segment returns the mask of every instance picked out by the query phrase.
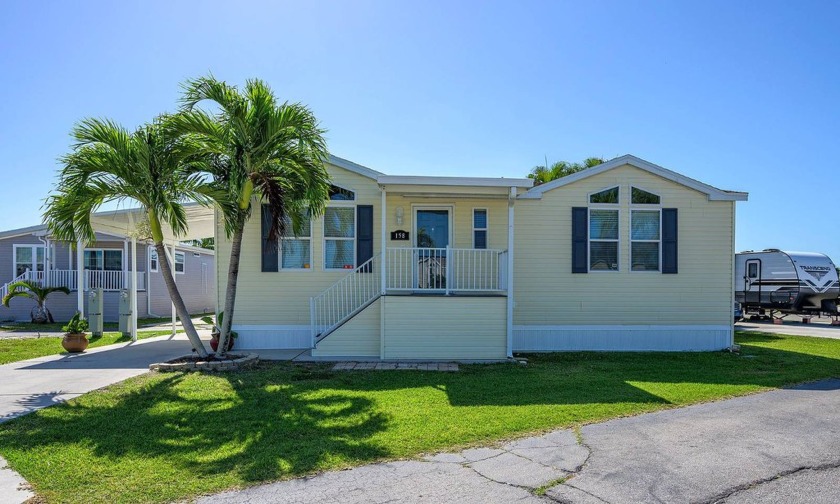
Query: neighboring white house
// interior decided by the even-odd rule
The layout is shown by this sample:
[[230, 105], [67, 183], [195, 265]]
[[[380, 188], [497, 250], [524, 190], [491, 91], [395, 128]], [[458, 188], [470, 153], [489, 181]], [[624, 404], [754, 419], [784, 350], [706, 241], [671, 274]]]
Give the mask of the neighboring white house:
[[[313, 356], [480, 360], [503, 359], [515, 352], [569, 350], [714, 350], [729, 347], [733, 340], [732, 307], [735, 202], [747, 200], [747, 193], [723, 191], [629, 155], [534, 188], [531, 179], [407, 176], [386, 175], [333, 156], [328, 164], [333, 186], [325, 215], [311, 221], [301, 234], [269, 244], [263, 224], [266, 206], [249, 221], [244, 235], [234, 327], [239, 332], [238, 349], [311, 348]], [[216, 232], [218, 280], [226, 278], [230, 244], [217, 217]]]
[[[157, 254], [149, 240], [136, 239], [137, 224], [143, 221], [143, 213], [136, 209], [93, 213], [91, 220], [96, 234], [96, 244], [79, 246], [54, 240], [45, 225], [40, 225], [0, 232], [0, 297], [6, 294], [9, 284], [18, 279], [31, 279], [48, 286], [66, 286], [72, 291], [70, 296], [55, 292], [48, 298], [47, 305], [57, 321], [66, 321], [77, 311], [83, 311], [87, 300], [84, 292], [98, 288], [104, 289], [104, 317], [106, 321], [117, 321], [120, 291], [133, 292], [136, 302], [137, 317], [169, 317], [172, 311], [170, 298], [161, 274]], [[177, 240], [213, 236], [213, 210], [196, 205], [186, 205], [191, 235], [177, 239], [166, 230], [169, 254], [174, 261], [175, 280], [190, 313], [214, 312], [216, 298], [215, 251], [183, 244]], [[0, 319], [28, 320], [33, 303], [28, 299], [14, 298], [8, 308], [0, 306]], [[136, 270], [136, 290], [132, 289], [132, 279]]]

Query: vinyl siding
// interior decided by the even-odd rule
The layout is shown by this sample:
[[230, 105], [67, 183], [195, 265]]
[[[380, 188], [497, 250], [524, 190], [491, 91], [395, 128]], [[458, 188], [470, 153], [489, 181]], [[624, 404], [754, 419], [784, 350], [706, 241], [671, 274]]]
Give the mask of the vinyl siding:
[[[515, 210], [515, 297], [514, 324], [518, 326], [617, 325], [696, 325], [731, 326], [733, 210], [734, 201], [709, 201], [706, 195], [630, 166], [625, 166], [546, 192], [541, 200], [517, 199]], [[620, 219], [619, 271], [571, 274], [571, 208], [577, 206], [588, 206], [588, 194], [617, 185], [621, 187]], [[678, 208], [678, 274], [630, 271], [630, 186], [635, 186], [661, 196], [661, 208]]]
[[387, 296], [384, 299], [385, 320], [384, 341], [384, 359], [496, 360], [506, 358], [506, 297]]
[[[245, 227], [240, 263], [235, 318], [235, 324], [252, 325], [310, 325], [309, 299], [323, 291], [349, 273], [341, 270], [325, 271], [323, 249], [323, 218], [315, 219], [312, 224], [312, 261], [310, 270], [281, 270], [277, 272], [261, 272], [261, 232], [259, 215], [256, 211]], [[373, 244], [374, 255], [379, 254], [381, 245], [379, 238], [381, 197], [377, 182], [340, 168], [329, 166], [333, 184], [355, 191], [357, 205], [374, 205], [373, 213], [375, 236]], [[217, 301], [219, 309], [223, 309], [229, 262], [230, 242], [225, 236], [221, 219], [217, 218], [216, 240], [217, 248], [217, 276], [219, 283]]]
[[312, 356], [349, 356], [380, 357], [381, 302], [383, 298], [380, 298], [336, 330], [316, 345], [312, 352]]

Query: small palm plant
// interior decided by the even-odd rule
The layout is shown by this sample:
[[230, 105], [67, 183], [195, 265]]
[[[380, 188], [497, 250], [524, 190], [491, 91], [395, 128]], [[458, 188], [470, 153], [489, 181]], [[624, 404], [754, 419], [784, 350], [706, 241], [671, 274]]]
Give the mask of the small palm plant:
[[47, 322], [52, 323], [54, 322], [53, 316], [46, 306], [46, 301], [49, 295], [55, 292], [62, 292], [69, 296], [70, 290], [66, 287], [47, 287], [41, 286], [38, 282], [30, 280], [22, 280], [10, 284], [8, 292], [2, 299], [3, 306], [8, 307], [12, 298], [19, 297], [26, 297], [35, 301], [36, 305], [30, 312], [31, 322], [42, 324]]

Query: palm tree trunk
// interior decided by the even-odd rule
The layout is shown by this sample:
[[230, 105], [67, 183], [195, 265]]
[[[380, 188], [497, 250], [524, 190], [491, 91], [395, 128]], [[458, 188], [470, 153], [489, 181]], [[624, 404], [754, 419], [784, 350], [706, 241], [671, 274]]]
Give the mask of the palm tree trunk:
[[218, 354], [224, 356], [227, 350], [227, 342], [230, 337], [234, 312], [234, 308], [236, 296], [238, 275], [241, 251], [241, 247], [244, 231], [244, 221], [237, 228], [232, 238], [232, 242], [226, 292], [223, 322], [219, 339]]
[[163, 242], [155, 244], [155, 249], [160, 259], [158, 262], [165, 283], [171, 299], [175, 306], [176, 312], [181, 321], [187, 336], [193, 347], [200, 357], [207, 357], [208, 354], [201, 341], [193, 324], [189, 313], [177, 287], [173, 275], [172, 269], [168, 260]]

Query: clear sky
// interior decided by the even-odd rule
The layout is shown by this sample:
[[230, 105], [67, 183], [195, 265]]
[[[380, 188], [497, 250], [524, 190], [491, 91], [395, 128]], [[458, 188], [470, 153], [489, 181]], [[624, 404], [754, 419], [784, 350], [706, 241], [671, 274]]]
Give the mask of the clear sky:
[[208, 73], [237, 84], [252, 76], [267, 80], [282, 99], [309, 104], [326, 128], [332, 153], [386, 173], [520, 177], [545, 159], [574, 161], [593, 155], [609, 158], [629, 153], [721, 188], [750, 192], [749, 202], [737, 204], [737, 249], [779, 248], [825, 252], [840, 263], [840, 234], [837, 230], [838, 164], [833, 156], [840, 130], [840, 3], [824, 1], [619, 1], [540, 2], [456, 1], [225, 2], [145, 1], [75, 2], [4, 0], [0, 17], [0, 151], [3, 157], [0, 192], [0, 230], [39, 223], [42, 201], [55, 181], [58, 157], [69, 149], [71, 125], [84, 116], [110, 117], [131, 128], [175, 107], [182, 80]]

